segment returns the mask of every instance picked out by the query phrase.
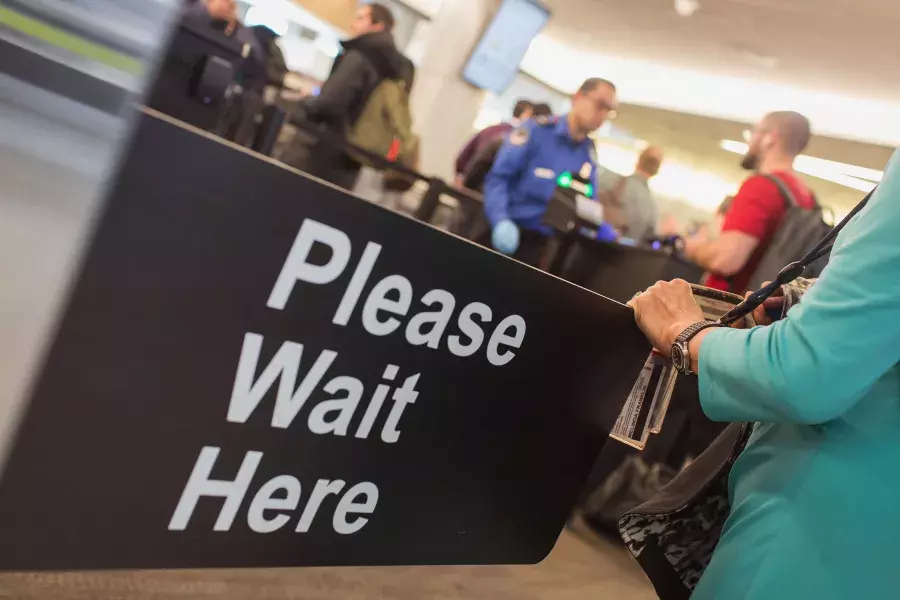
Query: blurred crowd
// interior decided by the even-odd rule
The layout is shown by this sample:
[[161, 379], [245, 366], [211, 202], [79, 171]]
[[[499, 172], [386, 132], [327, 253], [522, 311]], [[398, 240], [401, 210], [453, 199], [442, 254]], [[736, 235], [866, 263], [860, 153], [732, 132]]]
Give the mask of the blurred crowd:
[[[452, 186], [482, 195], [487, 231], [475, 241], [540, 267], [551, 232], [543, 217], [561, 177], [579, 187], [582, 196], [600, 205], [602, 217], [591, 232], [600, 241], [658, 248], [662, 243], [680, 249], [684, 257], [707, 270], [706, 285], [743, 293], [789, 207], [811, 208], [817, 205], [812, 193], [793, 171], [793, 162], [810, 140], [808, 119], [794, 112], [771, 113], [755, 127], [742, 166], [752, 172], [734, 196], [724, 200], [713, 221], [694, 223], [683, 229], [673, 214], [661, 215], [650, 181], [663, 165], [664, 149], [651, 144], [642, 150], [632, 173], [619, 174], [598, 164], [594, 133], [617, 113], [619, 107], [615, 83], [592, 77], [573, 95], [568, 113], [557, 114], [540, 99], [519, 99], [508, 119], [480, 130], [457, 152]], [[381, 157], [414, 171], [418, 166], [420, 141], [414, 130], [409, 98], [415, 79], [415, 65], [397, 49], [392, 33], [396, 21], [390, 9], [381, 3], [360, 5], [328, 77], [315, 93], [295, 93], [285, 107], [290, 116], [273, 155], [281, 161], [370, 199], [397, 207], [399, 196], [413, 185], [412, 180], [383, 169], [373, 157]], [[188, 3], [183, 18], [203, 23], [243, 45], [243, 62], [232, 90], [230, 104], [216, 132], [240, 144], [251, 146], [258, 132], [264, 106], [282, 98], [288, 71], [274, 31], [264, 26], [247, 27], [239, 21], [234, 0], [195, 0]]]

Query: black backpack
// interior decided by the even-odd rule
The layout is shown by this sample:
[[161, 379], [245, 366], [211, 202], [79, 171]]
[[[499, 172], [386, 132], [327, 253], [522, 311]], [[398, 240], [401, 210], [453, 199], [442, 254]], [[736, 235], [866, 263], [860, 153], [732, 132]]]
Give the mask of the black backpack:
[[[823, 209], [813, 196], [814, 206], [810, 209], [805, 209], [799, 205], [789, 187], [780, 179], [773, 175], [764, 175], [778, 187], [785, 202], [786, 211], [759, 264], [749, 281], [749, 290], [755, 290], [761, 287], [765, 282], [774, 280], [784, 266], [799, 260], [824, 237], [833, 229], [823, 220]], [[803, 275], [809, 278], [818, 277], [828, 263], [830, 252], [808, 266]]]

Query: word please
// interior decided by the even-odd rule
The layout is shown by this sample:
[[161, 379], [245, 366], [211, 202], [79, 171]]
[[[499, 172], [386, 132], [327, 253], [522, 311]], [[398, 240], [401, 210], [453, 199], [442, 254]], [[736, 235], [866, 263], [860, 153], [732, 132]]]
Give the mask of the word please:
[[[268, 299], [267, 307], [283, 311], [298, 281], [319, 285], [331, 283], [341, 275], [349, 264], [352, 247], [350, 239], [344, 232], [307, 218], [302, 224]], [[412, 309], [413, 287], [409, 280], [395, 273], [383, 278], [374, 285], [364, 303], [361, 315], [362, 325], [370, 335], [383, 336], [391, 334], [401, 327], [400, 317], [407, 317]], [[420, 298], [421, 305], [434, 310], [421, 311], [411, 317], [405, 326], [405, 340], [412, 345], [438, 349], [456, 310], [456, 298], [446, 290], [432, 289]], [[456, 316], [457, 333], [447, 336], [446, 348], [458, 357], [471, 357], [480, 350], [485, 340], [484, 325], [492, 322], [493, 312], [489, 306], [474, 301], [462, 308]], [[366, 286], [382, 248], [378, 243], [368, 242], [349, 281], [332, 321], [336, 325], [347, 326]], [[526, 323], [520, 315], [511, 315], [498, 322], [487, 343], [486, 356], [491, 365], [505, 366], [516, 356], [513, 350], [521, 347], [526, 331]], [[324, 265], [309, 262], [310, 252], [316, 243], [323, 244], [331, 250], [331, 256]]]

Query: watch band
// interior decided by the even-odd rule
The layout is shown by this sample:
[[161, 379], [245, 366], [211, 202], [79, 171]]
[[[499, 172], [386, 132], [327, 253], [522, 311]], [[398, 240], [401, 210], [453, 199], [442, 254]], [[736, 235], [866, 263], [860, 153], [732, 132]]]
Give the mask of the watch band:
[[690, 325], [679, 334], [673, 343], [671, 355], [673, 365], [678, 372], [685, 375], [693, 374], [690, 356], [689, 343], [698, 333], [708, 328], [722, 326], [718, 321], [708, 321], [704, 320]]
[[675, 341], [686, 344], [700, 332], [711, 327], [721, 326], [717, 321], [704, 320], [691, 325], [682, 331], [677, 337]]

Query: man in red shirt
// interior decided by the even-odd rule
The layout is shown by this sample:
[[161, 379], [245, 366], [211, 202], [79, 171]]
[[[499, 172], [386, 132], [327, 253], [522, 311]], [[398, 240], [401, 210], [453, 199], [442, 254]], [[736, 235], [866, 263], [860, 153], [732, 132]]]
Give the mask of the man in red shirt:
[[811, 192], [793, 171], [794, 160], [806, 147], [810, 138], [810, 124], [804, 116], [795, 112], [784, 111], [767, 114], [756, 126], [748, 143], [749, 147], [741, 166], [756, 173], [745, 180], [724, 217], [721, 236], [712, 241], [687, 240], [685, 251], [687, 257], [708, 271], [706, 286], [743, 295], [747, 290], [750, 280], [777, 230], [786, 211], [786, 200], [776, 184], [766, 176], [773, 176], [781, 180], [792, 193], [798, 205], [804, 208], [813, 208], [815, 202]]

